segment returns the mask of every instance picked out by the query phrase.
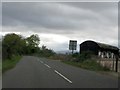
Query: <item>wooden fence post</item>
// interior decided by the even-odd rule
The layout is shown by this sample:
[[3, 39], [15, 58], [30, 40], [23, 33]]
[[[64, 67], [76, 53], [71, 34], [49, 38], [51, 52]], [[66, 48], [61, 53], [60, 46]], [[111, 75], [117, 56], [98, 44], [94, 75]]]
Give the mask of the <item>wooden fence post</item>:
[[115, 67], [116, 65], [115, 71], [118, 72], [118, 59], [119, 59], [118, 55], [115, 56], [116, 60], [116, 64]]

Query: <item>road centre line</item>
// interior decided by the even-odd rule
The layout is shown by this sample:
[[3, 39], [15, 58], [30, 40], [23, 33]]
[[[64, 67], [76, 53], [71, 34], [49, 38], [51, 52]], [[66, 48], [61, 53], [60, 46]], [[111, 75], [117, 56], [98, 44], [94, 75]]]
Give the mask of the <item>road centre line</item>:
[[60, 76], [66, 80], [70, 83], [72, 83], [72, 81], [67, 78], [56, 70], [53, 71], [58, 74]]
[[[56, 73], [64, 79], [70, 83], [72, 83], [72, 81], [67, 78], [59, 72], [56, 70], [53, 71]], [[51, 68], [49, 65], [45, 64], [43, 64], [49, 68]], [[43, 61], [39, 61], [42, 63], [43, 63]]]
[[45, 64], [43, 64], [49, 68], [51, 68], [49, 65]]
[[39, 61], [42, 63], [43, 63], [43, 61]]

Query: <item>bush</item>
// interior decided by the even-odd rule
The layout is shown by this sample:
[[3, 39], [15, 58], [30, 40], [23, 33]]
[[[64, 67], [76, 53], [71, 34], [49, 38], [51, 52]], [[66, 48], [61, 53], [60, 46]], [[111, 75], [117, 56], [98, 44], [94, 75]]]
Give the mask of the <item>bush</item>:
[[74, 58], [79, 56], [79, 53], [77, 52], [73, 54], [72, 53], [72, 57], [74, 57]]
[[82, 62], [86, 60], [91, 59], [93, 57], [93, 53], [89, 51], [85, 52], [81, 53], [83, 54], [77, 54], [73, 55], [76, 56], [76, 61], [78, 62]]
[[[82, 62], [86, 60], [91, 59], [93, 56], [92, 52], [89, 52], [89, 51], [88, 52], [84, 52], [81, 54], [77, 52], [71, 55], [66, 55], [66, 58], [68, 61]], [[59, 55], [58, 56], [59, 56]], [[64, 60], [64, 59], [63, 59]], [[68, 59], [69, 59], [69, 60]]]
[[83, 54], [75, 53], [72, 55], [71, 54], [72, 58], [71, 56], [72, 59], [67, 60], [69, 61], [65, 60], [62, 62], [64, 62], [68, 64], [69, 64], [79, 67], [86, 69], [97, 71], [109, 71], [110, 69], [106, 67], [101, 66], [98, 62], [97, 64], [97, 59], [98, 59], [92, 52], [89, 51], [85, 52], [81, 53]]
[[81, 64], [83, 65], [80, 67], [84, 67], [83, 68], [92, 70], [97, 71], [97, 70], [100, 71], [106, 71], [110, 70], [106, 67], [101, 66], [100, 64], [95, 61], [97, 60], [86, 60], [85, 62], [84, 60]]
[[96, 60], [86, 60], [82, 62], [66, 61], [62, 61], [67, 64], [68, 64], [82, 68], [94, 71], [107, 71], [111, 70], [106, 67], [102, 67], [98, 62], [97, 64]]
[[71, 55], [59, 54], [55, 54], [52, 56], [50, 56], [50, 59], [59, 60], [70, 61], [71, 57]]

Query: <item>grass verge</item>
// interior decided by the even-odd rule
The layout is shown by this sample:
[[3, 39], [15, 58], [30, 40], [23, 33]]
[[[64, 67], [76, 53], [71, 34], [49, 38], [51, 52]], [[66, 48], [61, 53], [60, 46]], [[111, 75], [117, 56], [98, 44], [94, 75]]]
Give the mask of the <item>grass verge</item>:
[[2, 64], [2, 73], [3, 73], [8, 70], [14, 67], [16, 67], [14, 66], [18, 63], [22, 56], [14, 56], [13, 58], [9, 60], [9, 59], [3, 61]]
[[81, 62], [67, 61], [61, 61], [64, 63], [68, 64], [79, 67], [81, 68], [90, 70], [95, 71], [110, 71], [107, 67], [103, 67], [98, 63], [94, 60], [86, 60]]

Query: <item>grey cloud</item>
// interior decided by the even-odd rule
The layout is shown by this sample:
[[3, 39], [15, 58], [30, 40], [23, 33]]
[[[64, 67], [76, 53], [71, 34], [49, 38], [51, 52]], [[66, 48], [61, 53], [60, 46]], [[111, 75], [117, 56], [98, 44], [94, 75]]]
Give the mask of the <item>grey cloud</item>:
[[10, 3], [8, 4], [4, 3], [3, 6], [3, 25], [11, 25], [9, 26], [14, 25], [14, 26], [16, 25], [23, 24], [23, 25], [25, 24], [31, 27], [35, 26], [39, 27], [40, 26], [42, 27], [59, 29], [59, 28], [63, 29], [72, 28], [74, 27], [74, 22], [73, 24], [70, 20], [66, 20], [64, 16], [62, 19], [59, 15], [61, 13], [57, 11], [57, 13], [54, 8], [54, 7], [50, 9], [50, 6], [45, 4], [39, 3], [41, 4], [33, 3]]
[[0, 42], [1, 40], [2, 36], [1, 32], [2, 34], [2, 3], [0, 1]]
[[[37, 3], [31, 2], [33, 3], [28, 2], [14, 3], [16, 2], [10, 3], [5, 2], [4, 1], [2, 10], [3, 20], [3, 32], [7, 32], [12, 31], [27, 33], [29, 31], [37, 33], [49, 33], [61, 35], [65, 36], [71, 39], [83, 40], [90, 39], [107, 42], [114, 44], [117, 42], [117, 22], [117, 3], [77, 3], [68, 2], [70, 3], [42, 3], [44, 2]], [[57, 43], [53, 45], [53, 44], [48, 43], [48, 46], [53, 48], [57, 50], [58, 46], [64, 49], [67, 47], [66, 44], [57, 44]], [[42, 39], [46, 41], [46, 42], [50, 42], [50, 38], [49, 40], [47, 37]]]
[[99, 12], [103, 12], [104, 10], [117, 8], [118, 3], [114, 2], [79, 2], [81, 3], [75, 2], [64, 2], [63, 4], [69, 5], [75, 7], [81, 8], [89, 10], [96, 11], [99, 13]]
[[[78, 2], [76, 1], [81, 2], [79, 1], [84, 2], [91, 2], [89, 1], [94, 2], [92, 1], [97, 2], [101, 2], [99, 1], [104, 2], [118, 2], [120, 0], [76, 0], [74, 1]], [[59, 2], [57, 1], [62, 2], [66, 2], [64, 1], [68, 2], [72, 1], [73, 3], [73, 0], [44, 0], [45, 1], [51, 2], [49, 1], [54, 2], [52, 1], [57, 2], [55, 1]], [[6, 1], [10, 1], [8, 2], [13, 1], [15, 2], [16, 1], [20, 1], [21, 2], [21, 0], [20, 0], [1, 0], [5, 2]], [[29, 2], [34, 0], [22, 0], [23, 1]], [[40, 1], [44, 1], [42, 0], [35, 0], [33, 1], [35, 2]]]
[[[65, 51], [69, 50], [69, 46], [68, 48], [69, 44], [67, 42], [65, 43], [57, 44], [53, 44], [47, 48], [54, 48], [55, 51]], [[58, 48], [59, 45], [59, 50]]]
[[120, 1], [118, 4], [118, 46], [120, 49]]
[[[103, 20], [105, 19], [104, 17], [100, 17], [96, 12], [93, 12], [87, 9], [86, 8], [82, 9], [72, 7], [63, 5], [65, 4], [57, 3], [27, 3], [23, 2], [25, 3], [3, 3], [3, 25], [13, 25], [13, 26], [21, 24], [26, 25], [28, 25], [28, 27], [34, 26], [54, 29], [69, 29], [76, 29], [81, 28], [81, 29], [87, 25], [93, 24], [91, 22], [95, 23], [93, 25], [98, 23], [99, 25], [99, 22], [102, 26], [107, 20]], [[112, 23], [113, 24], [116, 22]], [[110, 21], [109, 23], [111, 23]], [[76, 5], [77, 7], [77, 4]]]
[[99, 14], [105, 16], [105, 18], [107, 18], [113, 22], [117, 21], [116, 20], [115, 13], [116, 15], [118, 11], [117, 7], [118, 9], [118, 3], [114, 2], [79, 2], [81, 3], [75, 2], [70, 3], [72, 2], [67, 3], [69, 2], [65, 3], [62, 4], [64, 4], [75, 7], [80, 8], [87, 10], [90, 10]]

